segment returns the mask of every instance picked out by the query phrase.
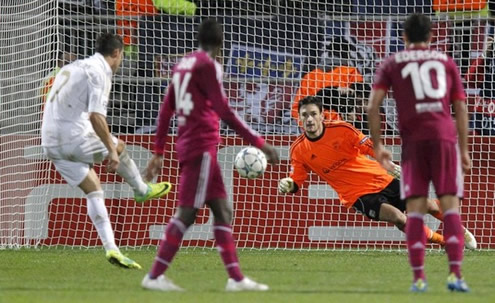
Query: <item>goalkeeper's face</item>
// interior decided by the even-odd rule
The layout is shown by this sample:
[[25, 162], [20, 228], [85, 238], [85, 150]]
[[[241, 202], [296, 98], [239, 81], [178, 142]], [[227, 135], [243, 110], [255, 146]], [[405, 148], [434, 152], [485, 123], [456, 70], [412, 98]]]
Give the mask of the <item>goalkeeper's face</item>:
[[302, 105], [299, 112], [299, 116], [303, 126], [304, 131], [309, 138], [313, 138], [317, 137], [322, 133], [323, 129], [323, 121], [324, 117], [318, 106], [310, 103], [311, 104]]

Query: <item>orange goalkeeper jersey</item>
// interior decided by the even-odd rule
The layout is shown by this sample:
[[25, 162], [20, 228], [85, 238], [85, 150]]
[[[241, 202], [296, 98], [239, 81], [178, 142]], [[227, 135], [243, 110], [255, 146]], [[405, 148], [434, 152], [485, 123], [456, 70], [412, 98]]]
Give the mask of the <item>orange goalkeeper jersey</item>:
[[313, 171], [329, 184], [338, 193], [341, 203], [349, 209], [356, 201], [361, 196], [382, 191], [393, 179], [381, 165], [376, 161], [370, 159], [365, 155], [374, 156], [372, 143], [370, 139], [347, 122], [339, 121], [326, 121], [324, 125], [324, 131], [320, 137], [315, 139], [309, 139], [304, 134], [297, 138], [291, 146], [290, 154], [291, 162], [291, 177], [300, 188], [304, 182], [309, 172]]

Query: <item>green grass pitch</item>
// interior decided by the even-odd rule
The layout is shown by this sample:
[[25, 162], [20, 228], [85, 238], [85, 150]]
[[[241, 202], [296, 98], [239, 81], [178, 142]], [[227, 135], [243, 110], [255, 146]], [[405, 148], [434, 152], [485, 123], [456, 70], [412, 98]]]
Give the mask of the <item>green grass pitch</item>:
[[277, 250], [261, 251], [243, 250], [239, 252], [241, 266], [245, 274], [261, 282], [269, 284], [271, 290], [266, 293], [226, 293], [224, 289], [227, 277], [216, 250], [181, 250], [167, 274], [177, 284], [187, 290], [183, 293], [167, 293], [146, 291], [140, 288], [141, 279], [150, 267], [155, 254], [155, 248], [139, 251], [130, 250], [125, 252], [143, 266], [143, 270], [125, 270], [113, 266], [105, 260], [103, 250], [55, 249], [42, 249], [0, 250], [0, 302], [109, 302], [236, 302], [344, 302], [401, 302], [429, 303], [442, 302], [495, 302], [495, 251], [466, 252], [463, 267], [464, 277], [472, 289], [472, 293], [451, 293], [446, 290], [445, 283], [447, 272], [446, 257], [443, 252], [429, 252], [426, 259], [426, 270], [430, 291], [422, 294], [409, 294], [411, 275], [406, 252], [365, 252], [287, 251]]

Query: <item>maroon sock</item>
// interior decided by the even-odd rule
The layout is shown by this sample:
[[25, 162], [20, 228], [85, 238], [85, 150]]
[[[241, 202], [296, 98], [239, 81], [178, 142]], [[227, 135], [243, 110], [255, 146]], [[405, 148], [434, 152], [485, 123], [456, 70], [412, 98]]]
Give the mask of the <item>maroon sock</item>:
[[450, 272], [455, 274], [459, 278], [461, 278], [461, 266], [463, 258], [464, 242], [464, 232], [461, 223], [460, 216], [458, 212], [454, 210], [447, 210], [444, 214], [444, 236], [446, 244], [445, 248], [448, 257], [449, 265]]
[[236, 252], [236, 249], [234, 239], [232, 235], [232, 230], [230, 225], [226, 224], [214, 224], [214, 234], [216, 241], [217, 247], [222, 259], [229, 276], [236, 281], [241, 281], [244, 277], [241, 272]]
[[425, 280], [424, 267], [424, 259], [425, 251], [426, 237], [423, 226], [424, 222], [422, 214], [418, 213], [409, 213], [406, 224], [406, 234], [407, 246], [409, 257], [410, 264], [413, 271], [414, 281], [421, 278], [421, 279]]
[[172, 218], [169, 222], [166, 228], [165, 234], [165, 238], [161, 242], [151, 270], [149, 273], [149, 277], [153, 280], [165, 272], [169, 266], [177, 252], [180, 246], [183, 236], [187, 229], [183, 222], [178, 219]]

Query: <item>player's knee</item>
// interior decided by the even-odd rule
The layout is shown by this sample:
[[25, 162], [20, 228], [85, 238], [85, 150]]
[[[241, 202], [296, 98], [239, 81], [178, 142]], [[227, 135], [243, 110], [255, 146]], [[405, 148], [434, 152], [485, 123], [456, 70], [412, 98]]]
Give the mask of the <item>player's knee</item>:
[[229, 205], [226, 199], [213, 199], [215, 200], [207, 201], [206, 203], [210, 208], [214, 216], [215, 222], [215, 223], [222, 224], [230, 224], [232, 219], [233, 214], [232, 209]]
[[390, 205], [383, 204], [380, 210], [380, 220], [382, 221], [386, 221], [395, 225], [398, 229], [403, 229], [406, 223], [407, 218], [405, 214], [399, 210], [394, 207]]
[[117, 152], [119, 155], [124, 151], [126, 146], [124, 142], [120, 139], [118, 139], [117, 148]]
[[398, 214], [392, 218], [393, 222], [392, 223], [400, 230], [404, 230], [406, 223], [407, 217], [402, 213], [400, 213]]
[[399, 230], [404, 231], [405, 229], [405, 222], [399, 221], [398, 221], [394, 224]]

